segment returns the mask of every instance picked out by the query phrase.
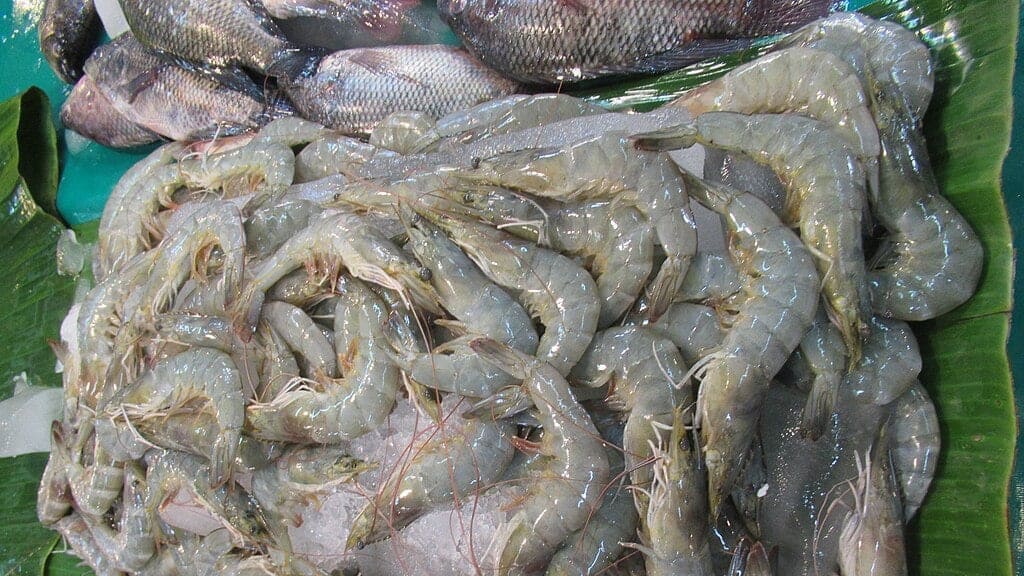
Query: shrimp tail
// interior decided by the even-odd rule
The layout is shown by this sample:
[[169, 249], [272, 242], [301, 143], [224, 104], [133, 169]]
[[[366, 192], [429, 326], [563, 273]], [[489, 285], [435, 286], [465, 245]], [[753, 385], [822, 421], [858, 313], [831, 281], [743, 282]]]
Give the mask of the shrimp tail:
[[840, 382], [840, 378], [830, 375], [827, 377], [819, 376], [815, 378], [810, 391], [804, 408], [801, 427], [804, 435], [811, 440], [816, 440], [824, 433], [835, 410]]
[[468, 343], [472, 350], [478, 354], [484, 360], [519, 380], [525, 379], [528, 374], [530, 357], [491, 338], [477, 338]]
[[655, 322], [673, 304], [673, 299], [681, 286], [689, 263], [689, 259], [668, 258], [662, 265], [658, 273], [648, 288], [649, 308], [649, 318]]
[[236, 433], [233, 440], [231, 434], [222, 434], [215, 439], [212, 447], [210, 461], [210, 470], [211, 484], [214, 486], [220, 486], [227, 482], [231, 475], [238, 443], [238, 437]]

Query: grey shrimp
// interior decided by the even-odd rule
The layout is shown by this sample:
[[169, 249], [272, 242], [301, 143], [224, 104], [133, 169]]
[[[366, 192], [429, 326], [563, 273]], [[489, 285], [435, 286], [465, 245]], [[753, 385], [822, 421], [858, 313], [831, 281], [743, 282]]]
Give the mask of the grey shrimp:
[[941, 442], [939, 425], [935, 407], [925, 389], [919, 382], [915, 382], [892, 406], [892, 445], [893, 463], [901, 488], [904, 521], [909, 523], [923, 502], [936, 472]]
[[369, 140], [370, 144], [384, 150], [388, 150], [407, 155], [417, 152], [421, 139], [433, 129], [435, 124], [433, 118], [426, 113], [413, 111], [398, 111], [390, 114], [380, 121], [374, 128], [370, 134]]
[[[461, 250], [439, 230], [423, 222], [416, 222], [408, 229], [409, 245], [418, 258], [431, 272], [431, 282], [437, 292], [442, 306], [458, 320], [460, 330], [471, 334], [488, 336], [528, 354], [537, 351], [538, 338], [529, 315], [521, 305], [500, 287], [487, 278]], [[401, 361], [403, 368], [414, 381], [439, 390], [477, 398], [487, 397], [513, 381], [506, 373], [485, 362], [469, 349], [467, 338], [461, 338], [444, 344], [443, 349], [427, 354], [407, 353]]]
[[124, 490], [120, 517], [116, 531], [103, 523], [92, 524], [91, 529], [96, 544], [118, 569], [128, 572], [136, 572], [143, 568], [157, 552], [153, 534], [156, 527], [155, 510], [149, 509], [146, 505], [147, 486], [144, 472], [139, 464], [132, 462], [125, 466]]
[[67, 473], [67, 468], [71, 463], [70, 448], [69, 444], [71, 432], [64, 423], [58, 420], [54, 420], [51, 425], [51, 431], [50, 454], [42, 475], [37, 495], [37, 517], [43, 525], [53, 525], [71, 512], [73, 503]]
[[[805, 335], [798, 348], [788, 362], [804, 362], [811, 374], [812, 381], [803, 413], [802, 431], [810, 440], [817, 440], [827, 429], [835, 409], [840, 386], [846, 374], [845, 349], [840, 332], [829, 320], [823, 306], [819, 306], [818, 312], [812, 325]], [[860, 364], [870, 357], [869, 344], [865, 344]], [[867, 339], [875, 338], [874, 331]]]
[[814, 256], [833, 319], [841, 331], [852, 363], [856, 363], [860, 356], [862, 334], [867, 331], [867, 322], [871, 315], [870, 294], [865, 270], [861, 231], [861, 221], [866, 203], [865, 178], [863, 167], [841, 137], [820, 121], [792, 115], [744, 115], [726, 112], [709, 112], [697, 118], [694, 124], [669, 128], [640, 138], [640, 146], [669, 147], [697, 142], [732, 151], [742, 152], [771, 167], [787, 184], [788, 195], [786, 221], [799, 226], [802, 240]]
[[288, 116], [273, 120], [260, 129], [259, 133], [251, 140], [258, 143], [269, 142], [281, 144], [290, 148], [308, 144], [332, 132], [320, 124], [295, 116]]
[[602, 441], [588, 414], [576, 400], [567, 383], [552, 365], [509, 348], [490, 339], [477, 339], [470, 343], [473, 349], [522, 382], [538, 411], [538, 417], [545, 431], [539, 450], [548, 456], [542, 475], [532, 478], [522, 505], [498, 530], [496, 535], [495, 570], [499, 576], [540, 569], [568, 536], [582, 527], [599, 504], [600, 488], [608, 479], [609, 465]]
[[659, 445], [660, 430], [672, 428], [676, 410], [684, 407], [692, 395], [692, 389], [685, 385], [687, 368], [674, 344], [643, 327], [630, 326], [605, 330], [597, 335], [571, 374], [573, 382], [593, 388], [613, 382], [612, 403], [626, 418], [622, 445], [632, 484], [640, 489], [633, 494], [641, 520], [648, 511], [647, 495], [654, 473], [650, 465], [654, 458], [654, 451]]
[[[101, 282], [112, 273], [119, 270], [138, 252], [144, 241], [144, 227], [148, 222], [142, 211], [146, 209], [145, 202], [140, 201], [139, 188], [156, 193], [161, 190], [147, 190], [152, 184], [149, 179], [156, 173], [163, 173], [162, 169], [173, 163], [185, 148], [183, 143], [174, 142], [162, 146], [134, 165], [121, 177], [108, 198], [100, 222], [96, 259], [94, 270], [97, 281]], [[169, 198], [171, 190], [162, 192]]]
[[482, 160], [475, 168], [458, 170], [452, 173], [457, 177], [471, 182], [487, 183], [559, 200], [612, 200], [633, 206], [648, 219], [667, 257], [648, 288], [651, 301], [651, 314], [654, 319], [665, 311], [682, 281], [696, 248], [696, 231], [685, 188], [674, 163], [667, 155], [638, 150], [623, 133], [611, 132], [559, 148], [544, 148], [505, 153]]
[[[295, 157], [289, 147], [281, 143], [257, 138], [244, 146], [225, 152], [210, 155], [200, 154], [199, 157], [182, 159], [178, 167], [187, 186], [208, 190], [223, 188], [226, 196], [233, 196], [245, 193], [254, 193], [265, 196], [273, 196], [281, 194], [293, 182]], [[239, 189], [233, 188], [240, 182]]]
[[482, 418], [465, 420], [453, 415], [434, 428], [431, 433], [411, 447], [409, 460], [400, 459], [391, 473], [352, 522], [345, 549], [361, 548], [365, 545], [388, 537], [394, 532], [402, 529], [432, 507], [461, 501], [472, 492], [484, 490], [502, 477], [514, 454], [515, 425], [509, 420], [496, 421]]
[[91, 520], [101, 519], [111, 508], [121, 493], [124, 474], [124, 464], [102, 446], [96, 443], [90, 426], [79, 431], [79, 435], [93, 446], [91, 452], [85, 460], [72, 456], [66, 471], [70, 491], [76, 510], [85, 517]]
[[725, 337], [725, 332], [720, 315], [713, 307], [686, 302], [680, 302], [672, 305], [655, 323], [646, 326], [669, 339], [677, 346], [687, 364], [692, 365], [710, 353], [721, 344]]
[[404, 294], [416, 304], [433, 313], [442, 313], [433, 290], [428, 281], [429, 275], [414, 260], [356, 214], [342, 211], [326, 211], [310, 222], [309, 226], [288, 240], [270, 257], [259, 265], [234, 309], [234, 316], [254, 320], [251, 315], [259, 297], [289, 272], [303, 266], [319, 261], [325, 264], [329, 276], [334, 274], [343, 266], [354, 276]]
[[870, 98], [871, 110], [880, 129], [881, 153], [880, 188], [869, 197], [874, 214], [891, 235], [882, 247], [869, 274], [873, 305], [877, 313], [904, 320], [917, 321], [938, 317], [964, 303], [974, 292], [982, 270], [983, 249], [971, 226], [940, 192], [931, 168], [920, 125], [933, 93], [934, 75], [929, 49], [914, 33], [895, 23], [874, 20], [859, 14], [837, 14], [795, 32], [784, 43], [805, 45], [834, 53], [857, 69]]
[[328, 133], [311, 142], [296, 156], [294, 184], [310, 182], [338, 174], [348, 177], [357, 176], [363, 165], [374, 159], [385, 157], [399, 157], [397, 153], [379, 148], [356, 138], [338, 134]]
[[338, 361], [334, 346], [321, 331], [319, 327], [304, 310], [288, 303], [286, 302], [266, 302], [262, 308], [262, 318], [269, 326], [304, 363], [300, 367], [307, 377], [319, 383], [338, 376]]
[[864, 342], [864, 352], [860, 362], [848, 371], [844, 378], [843, 387], [848, 389], [860, 400], [873, 403], [880, 406], [888, 404], [901, 396], [916, 380], [922, 368], [922, 359], [917, 341], [909, 325], [899, 320], [891, 320], [876, 316], [870, 320], [871, 329], [869, 337]]
[[173, 312], [157, 316], [154, 327], [160, 342], [181, 346], [183, 351], [188, 347], [207, 347], [216, 349], [229, 355], [239, 370], [243, 390], [247, 398], [253, 398], [258, 387], [260, 355], [254, 342], [244, 342], [235, 332], [230, 321], [222, 316], [180, 312]]
[[716, 517], [722, 500], [734, 486], [756, 430], [758, 415], [770, 381], [800, 342], [813, 319], [817, 307], [819, 281], [811, 255], [794, 232], [784, 225], [764, 203], [752, 195], [714, 184], [703, 182], [687, 174], [687, 182], [692, 194], [704, 205], [722, 215], [732, 239], [731, 253], [746, 276], [744, 292], [751, 296], [740, 305], [720, 347], [704, 358], [698, 374], [701, 381], [697, 402], [696, 425], [700, 429], [708, 474], [711, 514]]
[[549, 245], [554, 249], [565, 254], [582, 257], [593, 275], [602, 304], [598, 324], [602, 328], [611, 325], [633, 305], [652, 271], [654, 262], [654, 250], [651, 225], [638, 209], [627, 206], [618, 206], [613, 202], [602, 201], [563, 206], [551, 212], [546, 232]]
[[425, 215], [450, 234], [454, 242], [460, 246], [487, 277], [497, 284], [514, 291], [520, 301], [546, 328], [538, 344], [537, 357], [550, 363], [562, 374], [567, 374], [582, 355], [595, 332], [600, 309], [596, 286], [590, 275], [572, 260], [553, 251], [542, 248], [485, 225], [441, 216], [425, 211]]
[[735, 68], [722, 77], [687, 92], [667, 105], [684, 107], [695, 117], [710, 111], [740, 112], [745, 114], [764, 113], [799, 113], [827, 123], [842, 136], [855, 151], [869, 173], [869, 181], [876, 188], [878, 175], [879, 136], [857, 73], [850, 65], [829, 52], [797, 46], [777, 51]]
[[106, 557], [97, 545], [90, 529], [89, 522], [77, 513], [73, 513], [60, 519], [53, 527], [62, 537], [76, 556], [84, 561], [93, 571], [98, 576], [121, 576], [121, 571], [115, 567], [112, 561]]
[[343, 379], [324, 383], [321, 389], [302, 387], [282, 390], [275, 398], [248, 406], [248, 423], [253, 437], [264, 440], [300, 443], [336, 443], [356, 438], [377, 427], [392, 410], [400, 385], [400, 372], [387, 353], [384, 329], [389, 314], [386, 306], [372, 291], [356, 279], [346, 278], [337, 286], [340, 294], [335, 314], [335, 348], [343, 374]]
[[872, 448], [865, 454], [863, 462], [858, 461], [858, 476], [851, 486], [854, 499], [854, 508], [845, 517], [839, 538], [838, 558], [840, 574], [850, 576], [905, 576], [907, 572], [903, 519], [899, 491], [892, 467], [888, 445], [887, 422], [882, 428]]
[[113, 416], [123, 409], [129, 418], [142, 419], [151, 418], [162, 411], [170, 411], [196, 399], [206, 401], [205, 411], [212, 415], [219, 428], [209, 452], [212, 482], [221, 484], [229, 480], [244, 420], [244, 397], [239, 370], [227, 354], [211, 348], [192, 348], [159, 362], [109, 403], [107, 408]]
[[645, 554], [644, 558], [648, 576], [684, 574], [698, 576], [712, 576], [714, 572], [712, 568], [707, 505], [706, 481], [699, 466], [699, 449], [688, 433], [686, 410], [677, 408], [667, 443], [655, 449], [654, 481], [650, 491], [650, 504], [645, 516], [641, 516], [641, 536], [643, 544], [639, 547]]
[[[628, 486], [620, 482], [606, 489], [600, 507], [581, 529], [567, 539], [551, 559], [545, 571], [545, 576], [589, 576], [609, 569], [625, 548], [624, 543], [635, 537], [639, 518]], [[620, 448], [609, 443], [605, 450], [610, 466], [609, 479], [619, 478], [624, 470], [624, 460]], [[591, 415], [603, 437], [608, 438], [605, 428], [598, 424], [598, 417]]]

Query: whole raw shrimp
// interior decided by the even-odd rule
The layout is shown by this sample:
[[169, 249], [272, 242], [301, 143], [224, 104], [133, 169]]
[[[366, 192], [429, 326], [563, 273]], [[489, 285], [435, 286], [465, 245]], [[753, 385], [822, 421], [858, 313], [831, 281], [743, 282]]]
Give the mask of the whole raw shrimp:
[[564, 200], [612, 200], [633, 206], [648, 219], [667, 257], [649, 287], [652, 317], [657, 317], [668, 307], [685, 274], [696, 247], [695, 228], [685, 189], [675, 164], [667, 155], [637, 150], [622, 132], [610, 132], [562, 147], [533, 149], [506, 153], [481, 160], [474, 168], [455, 171], [454, 176], [468, 181], [488, 183], [540, 196]]
[[386, 348], [387, 337], [384, 332], [389, 314], [387, 307], [371, 290], [355, 278], [343, 278], [337, 286], [340, 293], [334, 320], [335, 349], [343, 376], [340, 380], [326, 380], [322, 383], [314, 382], [292, 389], [287, 387], [269, 401], [251, 404], [247, 409], [248, 425], [252, 436], [261, 440], [301, 443], [335, 443], [356, 438], [378, 426], [392, 409], [400, 386], [400, 370], [391, 359]]
[[602, 441], [589, 416], [576, 400], [565, 380], [552, 365], [488, 339], [478, 339], [471, 342], [471, 347], [497, 366], [509, 371], [512, 376], [521, 380], [538, 411], [538, 418], [545, 431], [539, 450], [548, 457], [543, 474], [532, 478], [521, 506], [498, 530], [494, 557], [496, 573], [502, 576], [540, 569], [568, 536], [583, 526], [600, 501], [600, 488], [607, 480], [609, 468]]
[[904, 521], [909, 522], [923, 502], [936, 472], [941, 441], [939, 425], [935, 407], [925, 389], [918, 381], [892, 404], [891, 434], [893, 466], [901, 488]]
[[120, 516], [116, 530], [102, 522], [91, 525], [91, 531], [97, 546], [116, 568], [128, 572], [137, 572], [147, 564], [156, 552], [154, 533], [156, 526], [155, 510], [149, 509], [146, 505], [147, 484], [144, 471], [139, 464], [132, 462], [125, 466], [124, 490]]
[[54, 420], [51, 425], [50, 454], [42, 475], [37, 495], [37, 517], [43, 525], [52, 525], [71, 512], [73, 503], [67, 476], [67, 468], [71, 462], [70, 448], [68, 444], [71, 431], [66, 428], [66, 424], [58, 420]]
[[851, 66], [838, 57], [826, 51], [797, 46], [771, 53], [752, 62], [736, 67], [720, 78], [689, 91], [667, 105], [684, 107], [695, 116], [711, 111], [739, 112], [744, 114], [765, 113], [799, 113], [827, 123], [854, 149], [868, 172], [868, 178], [873, 187], [877, 187], [878, 172], [879, 136], [857, 73]]
[[685, 384], [687, 368], [673, 343], [642, 327], [631, 326], [609, 329], [597, 334], [571, 375], [574, 382], [594, 388], [609, 384], [611, 388], [611, 402], [626, 418], [622, 444], [631, 483], [640, 489], [633, 494], [641, 519], [648, 511], [647, 497], [643, 491], [649, 491], [654, 472], [649, 464], [654, 458], [653, 452], [659, 445], [659, 430], [672, 428], [675, 410], [684, 406], [691, 391]]
[[698, 396], [695, 423], [701, 432], [709, 482], [710, 511], [715, 516], [722, 500], [734, 486], [756, 430], [759, 411], [770, 381], [799, 343], [813, 320], [818, 300], [819, 281], [811, 255], [797, 236], [776, 217], [766, 205], [751, 194], [704, 182], [687, 175], [687, 184], [696, 199], [722, 216], [732, 239], [730, 251], [739, 268], [746, 276], [744, 292], [750, 296], [740, 305], [720, 347], [700, 361], [703, 365], [698, 372], [701, 384]]
[[67, 464], [66, 477], [75, 508], [86, 520], [97, 521], [109, 511], [121, 493], [124, 476], [124, 463], [97, 441], [94, 431], [94, 420], [89, 420], [81, 423], [76, 437], [70, 445], [70, 459]]
[[366, 544], [389, 537], [395, 531], [399, 531], [432, 507], [461, 501], [475, 491], [481, 491], [501, 478], [513, 457], [515, 428], [510, 420], [496, 421], [484, 418], [464, 420], [453, 414], [437, 426], [424, 438], [413, 445], [408, 459], [401, 459], [366, 505], [351, 523], [351, 528], [346, 545], [346, 549], [361, 548]]
[[[798, 348], [788, 362], [786, 366], [803, 364], [810, 373], [810, 386], [807, 401], [803, 413], [802, 431], [812, 440], [819, 438], [826, 430], [834, 413], [839, 388], [846, 374], [845, 349], [840, 332], [829, 320], [823, 306], [820, 307], [812, 325], [805, 335]], [[869, 344], [865, 345], [859, 366], [872, 356], [868, 350]], [[867, 341], [875, 338], [876, 333], [872, 332]]]
[[115, 415], [122, 411], [131, 418], [140, 419], [151, 418], [161, 413], [171, 412], [191, 402], [200, 401], [206, 405], [203, 411], [212, 415], [219, 429], [210, 449], [211, 480], [218, 485], [227, 481], [231, 474], [244, 418], [244, 398], [239, 371], [228, 354], [212, 348], [193, 348], [159, 362], [130, 386], [114, 397], [104, 408], [107, 413]]
[[[475, 264], [450, 240], [440, 231], [421, 220], [408, 227], [409, 246], [431, 273], [431, 283], [436, 290], [442, 306], [456, 318], [458, 322], [443, 322], [446, 327], [456, 326], [470, 335], [487, 336], [529, 354], [537, 350], [538, 338], [530, 317], [522, 305], [477, 269]], [[513, 381], [506, 373], [485, 362], [468, 348], [468, 336], [444, 343], [442, 350], [436, 349], [430, 353], [406, 353], [401, 361], [404, 369], [414, 381], [438, 390], [479, 398], [487, 397]]]
[[343, 265], [353, 276], [406, 294], [416, 304], [433, 313], [442, 314], [432, 287], [428, 284], [429, 275], [414, 260], [356, 214], [342, 211], [326, 211], [310, 222], [309, 226], [285, 242], [273, 255], [258, 266], [234, 308], [235, 316], [252, 319], [253, 307], [259, 297], [286, 274], [304, 265], [311, 266], [318, 260], [326, 265], [328, 276], [333, 276]]
[[121, 269], [144, 244], [144, 231], [147, 221], [144, 213], [147, 209], [146, 203], [142, 201], [139, 188], [146, 186], [141, 192], [164, 193], [169, 199], [170, 191], [148, 188], [153, 184], [150, 180], [155, 173], [164, 173], [164, 168], [173, 163], [185, 148], [184, 143], [172, 142], [162, 146], [134, 165], [121, 177], [109, 196], [100, 221], [94, 271], [97, 281], [101, 282], [110, 274]]
[[864, 341], [864, 353], [859, 363], [850, 368], [844, 378], [842, 386], [849, 389], [857, 398], [880, 406], [888, 404], [903, 395], [915, 382], [922, 369], [922, 359], [917, 341], [909, 325], [901, 321], [875, 316], [870, 321], [871, 328], [869, 337]]
[[666, 446], [664, 442], [655, 448], [654, 481], [650, 490], [650, 504], [645, 515], [641, 519], [641, 544], [648, 576], [685, 574], [699, 576], [710, 576], [714, 573], [711, 562], [706, 487], [706, 479], [698, 466], [699, 459], [698, 448], [688, 432], [684, 409], [677, 409]]
[[97, 545], [90, 529], [89, 522], [77, 513], [73, 513], [62, 518], [51, 527], [60, 534], [63, 540], [70, 548], [76, 556], [88, 565], [97, 576], [120, 576], [122, 573], [100, 549]]
[[888, 448], [887, 424], [882, 427], [875, 445], [865, 454], [863, 462], [858, 462], [859, 474], [852, 486], [854, 507], [846, 516], [839, 537], [839, 569], [841, 574], [852, 576], [906, 576], [907, 570], [903, 520], [899, 489], [893, 471]]
[[549, 362], [562, 374], [567, 374], [582, 355], [594, 334], [600, 310], [596, 286], [590, 275], [572, 260], [553, 251], [542, 248], [480, 223], [445, 217], [425, 209], [422, 214], [448, 233], [485, 275], [498, 285], [512, 290], [531, 314], [538, 317], [545, 330], [539, 341], [536, 355], [539, 359]]
[[247, 399], [254, 397], [257, 389], [260, 376], [259, 369], [261, 352], [255, 342], [245, 342], [233, 329], [232, 323], [222, 315], [199, 314], [188, 312], [172, 312], [159, 315], [154, 319], [153, 325], [156, 335], [154, 339], [160, 343], [159, 351], [151, 356], [158, 360], [178, 352], [183, 352], [189, 347], [206, 347], [216, 349], [229, 355], [239, 372], [243, 391]]
[[338, 376], [338, 356], [336, 349], [313, 320], [304, 310], [288, 303], [272, 301], [264, 304], [261, 314], [262, 318], [274, 332], [301, 361], [300, 370], [306, 377], [321, 383]]
[[822, 280], [824, 294], [830, 305], [830, 314], [842, 333], [852, 363], [856, 363], [861, 354], [861, 338], [871, 314], [870, 296], [866, 275], [861, 233], [861, 220], [865, 205], [865, 174], [861, 164], [842, 138], [820, 121], [794, 115], [744, 115], [726, 112], [709, 112], [698, 117], [694, 124], [668, 128], [652, 135], [641, 136], [638, 143], [645, 147], [669, 148], [696, 141], [711, 146], [744, 153], [771, 167], [786, 182], [788, 192], [786, 222], [799, 226], [802, 240], [813, 255]]
[[869, 275], [873, 306], [878, 313], [904, 320], [925, 320], [939, 316], [962, 304], [974, 293], [983, 264], [983, 249], [974, 231], [958, 211], [941, 195], [932, 171], [920, 125], [933, 93], [934, 75], [929, 48], [912, 32], [893, 22], [877, 21], [859, 14], [839, 13], [807, 26], [787, 38], [783, 44], [808, 46], [836, 54], [857, 70], [869, 98], [871, 111], [879, 128], [881, 146], [879, 187], [870, 197], [873, 213], [890, 235], [876, 257]]

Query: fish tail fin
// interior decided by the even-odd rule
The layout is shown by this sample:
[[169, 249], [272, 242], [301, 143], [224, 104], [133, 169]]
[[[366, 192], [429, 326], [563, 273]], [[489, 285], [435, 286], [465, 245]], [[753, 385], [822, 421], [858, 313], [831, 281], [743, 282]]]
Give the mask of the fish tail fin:
[[820, 18], [824, 17], [837, 9], [839, 3], [835, 0], [761, 0], [759, 4], [761, 9], [753, 26], [753, 34], [759, 36], [792, 31]]
[[326, 51], [318, 49], [305, 49], [287, 48], [277, 53], [266, 74], [286, 83], [297, 79], [309, 77], [314, 74], [319, 63], [326, 54]]

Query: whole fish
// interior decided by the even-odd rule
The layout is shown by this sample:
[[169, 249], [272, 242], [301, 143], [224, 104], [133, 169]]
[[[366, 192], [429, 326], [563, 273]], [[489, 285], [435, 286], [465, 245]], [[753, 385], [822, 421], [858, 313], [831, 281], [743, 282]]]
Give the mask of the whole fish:
[[93, 0], [46, 0], [38, 26], [40, 48], [50, 66], [64, 82], [73, 83], [83, 75], [81, 67], [101, 38], [102, 28]]
[[550, 84], [632, 73], [651, 73], [680, 68], [695, 61], [749, 46], [756, 37], [791, 30], [827, 14], [834, 0], [438, 0], [438, 9], [469, 50], [488, 65], [511, 78], [527, 83]]
[[314, 75], [285, 84], [285, 91], [302, 116], [348, 134], [368, 134], [381, 119], [394, 111], [418, 111], [439, 117], [484, 101], [514, 93], [520, 86], [515, 82], [505, 79], [479, 62], [463, 50], [444, 45], [424, 45], [355, 49], [336, 52], [325, 57], [320, 63]]
[[266, 103], [260, 87], [240, 73], [235, 76], [245, 81], [246, 85], [225, 86], [205, 75], [179, 66], [147, 50], [127, 31], [110, 43], [99, 47], [85, 64], [86, 74], [92, 78], [117, 110], [128, 119], [165, 137], [176, 140], [194, 140], [233, 135], [256, 130], [274, 118], [290, 114]]
[[85, 137], [111, 148], [130, 148], [153, 143], [160, 139], [158, 134], [130, 120], [120, 113], [89, 76], [84, 74], [77, 82], [62, 106], [60, 113], [60, 118], [65, 127]]
[[293, 77], [306, 71], [316, 62], [316, 56], [309, 54], [287, 40], [263, 7], [254, 0], [120, 0], [125, 17], [132, 31], [141, 43], [154, 50], [212, 68], [242, 66], [266, 75], [282, 77]]

